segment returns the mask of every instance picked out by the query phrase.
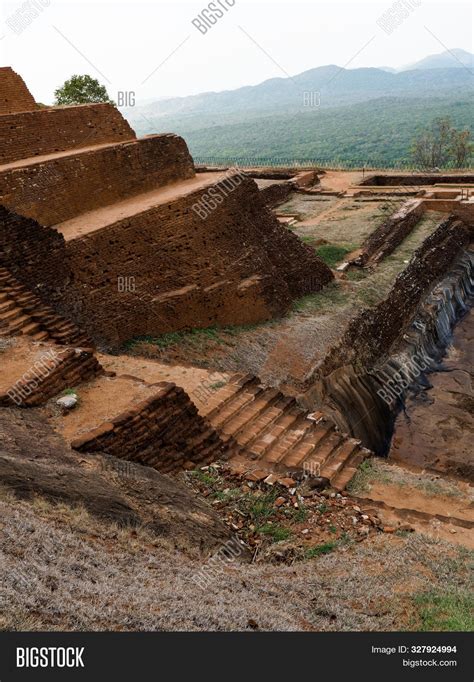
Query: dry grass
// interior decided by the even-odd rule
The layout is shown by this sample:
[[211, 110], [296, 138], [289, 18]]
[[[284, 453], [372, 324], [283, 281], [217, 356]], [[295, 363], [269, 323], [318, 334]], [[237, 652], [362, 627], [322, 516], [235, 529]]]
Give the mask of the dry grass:
[[364, 461], [360, 466], [356, 474], [349, 485], [350, 492], [361, 494], [370, 491], [371, 484], [377, 482], [395, 485], [402, 488], [406, 487], [416, 489], [427, 495], [434, 496], [460, 497], [466, 495], [466, 491], [459, 486], [456, 482], [428, 472], [421, 474], [413, 473], [403, 468], [387, 462], [380, 458], [373, 457]]
[[1, 594], [1, 628], [11, 630], [105, 630], [246, 630], [252, 618], [262, 630], [392, 630], [419, 625], [414, 597], [434, 590], [444, 592], [467, 588], [466, 552], [453, 546], [414, 535], [405, 538], [382, 535], [365, 542], [339, 546], [329, 553], [293, 566], [264, 564], [252, 565], [234, 562], [218, 569], [207, 588], [203, 589], [192, 580], [202, 565], [170, 549], [159, 539], [140, 530], [122, 529], [95, 521], [85, 511], [41, 502], [20, 502], [3, 495], [0, 504], [2, 523], [1, 544], [3, 576]]

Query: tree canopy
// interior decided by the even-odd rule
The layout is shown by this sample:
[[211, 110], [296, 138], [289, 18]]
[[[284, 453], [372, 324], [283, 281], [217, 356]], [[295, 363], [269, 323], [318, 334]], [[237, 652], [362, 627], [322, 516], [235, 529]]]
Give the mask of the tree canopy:
[[471, 135], [470, 130], [466, 129], [460, 130], [454, 127], [449, 117], [441, 117], [434, 119], [430, 127], [414, 139], [411, 153], [415, 164], [421, 168], [428, 168], [452, 166], [458, 168], [462, 168], [466, 166], [472, 150]]
[[101, 85], [98, 80], [88, 75], [74, 75], [69, 79], [63, 85], [55, 90], [56, 105], [86, 104], [84, 103], [99, 103], [103, 102], [113, 104], [115, 103], [109, 97], [105, 86]]

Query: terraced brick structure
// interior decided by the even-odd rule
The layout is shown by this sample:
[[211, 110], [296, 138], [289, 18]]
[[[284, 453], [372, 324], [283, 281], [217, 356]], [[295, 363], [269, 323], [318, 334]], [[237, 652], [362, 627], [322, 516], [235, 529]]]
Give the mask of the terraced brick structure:
[[[38, 263], [43, 259], [34, 249], [45, 248], [49, 271], [58, 273], [54, 283], [38, 270], [27, 272], [28, 285], [80, 325], [97, 343], [116, 348], [133, 337], [196, 327], [253, 323], [286, 313], [294, 298], [319, 290], [333, 278], [331, 271], [306, 245], [282, 227], [264, 205], [254, 181], [239, 174], [195, 174], [193, 162], [183, 139], [173, 134], [157, 134], [138, 139], [115, 107], [107, 104], [38, 108], [27, 95], [23, 82], [17, 77], [21, 111], [4, 113], [0, 141], [0, 202], [9, 212], [3, 227], [3, 265], [22, 278], [26, 234], [32, 236], [28, 251]], [[216, 196], [215, 208], [203, 214], [202, 206], [209, 207]], [[13, 71], [2, 71], [10, 84]], [[16, 246], [20, 240], [23, 244], [21, 254]]]
[[[4, 340], [3, 352], [10, 368], [1, 385], [0, 405], [43, 406], [55, 427], [75, 449], [135, 460], [166, 472], [192, 467], [220, 458], [231, 458], [235, 467], [255, 469], [252, 460], [257, 458], [259, 471], [301, 469], [305, 461], [342, 488], [366, 453], [357, 441], [335, 433], [333, 424], [316, 425], [294, 399], [260, 385], [259, 378], [235, 376], [208, 410], [199, 410], [184, 389], [167, 380], [156, 382], [104, 368], [94, 354], [94, 344], [115, 349], [136, 336], [218, 325], [246, 325], [285, 314], [295, 299], [320, 290], [334, 278], [333, 273], [305, 243], [281, 225], [267, 207], [253, 178], [238, 171], [196, 174], [185, 140], [173, 134], [160, 134], [138, 139], [115, 107], [105, 104], [42, 108], [36, 105], [21, 78], [8, 69], [0, 71], [7, 95], [0, 118], [0, 335]], [[67, 389], [80, 392], [80, 403], [71, 416], [60, 415], [50, 402]]]

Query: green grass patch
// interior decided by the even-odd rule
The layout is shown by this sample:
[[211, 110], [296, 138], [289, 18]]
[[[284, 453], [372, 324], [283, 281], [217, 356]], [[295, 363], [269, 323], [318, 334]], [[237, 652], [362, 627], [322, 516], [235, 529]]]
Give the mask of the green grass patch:
[[307, 520], [309, 513], [307, 509], [303, 506], [300, 506], [298, 509], [294, 508], [289, 508], [284, 510], [285, 515], [290, 518], [294, 522], [299, 523]]
[[364, 279], [368, 276], [369, 272], [361, 268], [355, 267], [346, 271], [346, 276], [349, 281], [353, 281], [355, 282], [360, 281]]
[[414, 628], [421, 631], [457, 631], [470, 632], [474, 631], [474, 594], [467, 591], [444, 592], [432, 591], [413, 596], [413, 602], [416, 609], [419, 626]]
[[190, 474], [194, 477], [200, 482], [209, 487], [213, 487], [219, 483], [219, 477], [208, 472], [197, 469], [190, 472]]
[[275, 515], [277, 510], [273, 504], [278, 496], [278, 490], [273, 490], [268, 493], [256, 498], [252, 496], [249, 497], [249, 505], [247, 510], [253, 522], [257, 525], [264, 523]]
[[210, 385], [209, 388], [212, 390], [217, 390], [225, 386], [228, 383], [225, 381], [219, 381]]
[[277, 542], [282, 541], [288, 539], [291, 535], [290, 529], [280, 525], [271, 523], [267, 523], [257, 529], [257, 532], [265, 535], [271, 538], [272, 542]]
[[351, 244], [324, 244], [316, 248], [316, 253], [329, 267], [333, 268], [344, 259], [347, 254], [354, 250], [355, 246]]
[[217, 500], [224, 501], [228, 501], [233, 499], [238, 498], [241, 493], [240, 488], [234, 488], [229, 490], [219, 491], [212, 493], [212, 497]]
[[337, 542], [326, 542], [326, 543], [307, 549], [305, 553], [305, 558], [309, 559], [324, 555], [332, 552], [337, 546]]
[[370, 488], [370, 484], [377, 479], [380, 479], [381, 474], [377, 469], [376, 462], [372, 459], [365, 459], [360, 465], [355, 475], [347, 486], [348, 492], [357, 493], [367, 492]]

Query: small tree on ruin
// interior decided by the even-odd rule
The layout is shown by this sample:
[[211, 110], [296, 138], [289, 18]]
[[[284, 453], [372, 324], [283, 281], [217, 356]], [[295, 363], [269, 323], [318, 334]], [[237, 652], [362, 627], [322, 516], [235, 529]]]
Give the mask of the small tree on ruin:
[[82, 104], [91, 103], [106, 103], [115, 104], [109, 97], [105, 86], [101, 85], [98, 80], [88, 75], [74, 75], [69, 79], [63, 85], [55, 90], [55, 104], [60, 105]]

